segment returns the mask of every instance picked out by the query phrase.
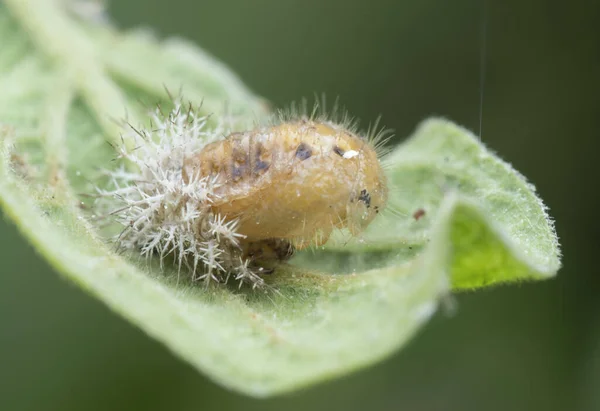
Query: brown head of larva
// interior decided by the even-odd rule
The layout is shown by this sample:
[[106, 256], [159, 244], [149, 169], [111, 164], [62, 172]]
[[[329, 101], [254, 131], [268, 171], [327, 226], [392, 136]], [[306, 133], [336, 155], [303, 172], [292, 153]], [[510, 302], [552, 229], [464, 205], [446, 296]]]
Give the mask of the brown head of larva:
[[307, 120], [300, 120], [260, 129], [232, 134], [224, 139], [207, 145], [200, 151], [185, 159], [182, 178], [187, 182], [192, 178], [210, 177], [216, 181], [212, 206], [213, 212], [230, 219], [240, 219], [238, 232], [246, 236], [244, 242], [255, 242], [270, 239], [285, 239], [299, 249], [325, 243], [334, 228], [348, 228], [354, 236], [364, 230], [378, 213], [385, 207], [387, 200], [387, 188], [384, 174], [375, 150], [371, 143], [336, 124]]

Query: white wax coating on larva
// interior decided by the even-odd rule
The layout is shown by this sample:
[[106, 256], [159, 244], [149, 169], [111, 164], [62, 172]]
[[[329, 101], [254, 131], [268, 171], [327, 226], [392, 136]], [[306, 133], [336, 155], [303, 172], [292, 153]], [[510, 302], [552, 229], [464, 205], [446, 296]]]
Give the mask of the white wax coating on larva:
[[305, 117], [243, 132], [233, 132], [221, 125], [211, 129], [207, 125], [207, 118], [198, 114], [194, 108], [175, 102], [175, 108], [166, 116], [158, 109], [153, 116], [153, 127], [135, 129], [128, 135], [136, 140], [135, 149], [120, 148], [120, 156], [133, 164], [135, 170], [131, 172], [120, 169], [109, 172], [113, 181], [112, 190], [99, 190], [101, 196], [110, 200], [109, 211], [125, 228], [117, 240], [123, 248], [138, 249], [145, 256], [158, 255], [162, 259], [172, 254], [178, 267], [190, 271], [193, 280], [225, 282], [229, 278], [250, 283], [253, 287], [265, 285], [261, 276], [272, 272], [273, 264], [290, 258], [294, 250], [325, 243], [335, 228], [347, 228], [355, 235], [361, 232], [386, 205], [387, 199], [386, 181], [374, 146], [369, 140], [338, 124], [324, 120], [313, 120]]
[[359, 155], [360, 154], [356, 151], [354, 150], [350, 150], [346, 152], [345, 152], [343, 156], [343, 158], [348, 159], [352, 158]]

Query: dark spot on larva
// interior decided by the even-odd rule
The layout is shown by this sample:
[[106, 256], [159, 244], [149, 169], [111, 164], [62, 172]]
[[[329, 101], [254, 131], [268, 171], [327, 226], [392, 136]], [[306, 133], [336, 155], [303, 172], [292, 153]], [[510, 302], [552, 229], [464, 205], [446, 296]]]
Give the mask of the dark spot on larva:
[[369, 193], [368, 193], [366, 189], [362, 189], [358, 198], [358, 201], [363, 201], [367, 208], [370, 208], [371, 202], [371, 197]]
[[345, 151], [338, 146], [336, 144], [333, 149], [334, 152], [341, 157], [343, 157], [345, 153]]
[[268, 154], [264, 147], [261, 143], [258, 143], [255, 148], [254, 159], [253, 171], [254, 175], [258, 175], [264, 172], [269, 169], [270, 163], [264, 160]]
[[312, 149], [306, 144], [305, 143], [301, 143], [297, 148], [295, 156], [301, 160], [305, 160], [311, 157], [312, 153]]
[[380, 207], [376, 206], [374, 208], [376, 214], [380, 213], [379, 212], [379, 208]]
[[424, 209], [421, 208], [417, 210], [413, 213], [413, 218], [417, 221], [425, 215], [426, 213]]
[[246, 172], [247, 166], [246, 168], [246, 165], [235, 166], [235, 164], [232, 168], [231, 174], [234, 181], [238, 181], [239, 179], [243, 177]]
[[248, 170], [248, 166], [249, 158], [248, 154], [244, 150], [239, 148], [235, 148], [232, 154], [231, 171], [231, 176], [234, 181], [238, 181], [245, 176]]
[[270, 164], [266, 162], [259, 160], [257, 160], [254, 166], [254, 172], [255, 174], [259, 174], [260, 172], [268, 170], [270, 166]]

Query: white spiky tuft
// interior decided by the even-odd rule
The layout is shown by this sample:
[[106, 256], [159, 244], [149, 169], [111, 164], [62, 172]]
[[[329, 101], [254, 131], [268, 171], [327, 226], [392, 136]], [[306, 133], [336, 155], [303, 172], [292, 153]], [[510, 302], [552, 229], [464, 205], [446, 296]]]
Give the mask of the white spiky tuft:
[[147, 128], [135, 128], [129, 125], [124, 128], [123, 145], [117, 149], [119, 159], [123, 160], [120, 167], [105, 172], [111, 180], [107, 189], [97, 189], [99, 201], [97, 205], [104, 210], [105, 215], [113, 216], [124, 228], [120, 235], [115, 239], [121, 248], [138, 250], [146, 257], [159, 256], [162, 266], [166, 257], [172, 256], [179, 269], [189, 271], [193, 280], [224, 282], [231, 278], [259, 287], [264, 285], [264, 280], [249, 267], [250, 262], [241, 257], [240, 240], [244, 237], [237, 232], [238, 221], [226, 221], [224, 216], [213, 214], [210, 204], [216, 197], [215, 190], [218, 186], [215, 178], [190, 178], [185, 182], [182, 173], [184, 159], [202, 149], [206, 145], [231, 133], [226, 123], [208, 126], [208, 117], [200, 115], [192, 105], [184, 105], [180, 100], [174, 102], [174, 109], [164, 116], [159, 107], [151, 115], [151, 125]]

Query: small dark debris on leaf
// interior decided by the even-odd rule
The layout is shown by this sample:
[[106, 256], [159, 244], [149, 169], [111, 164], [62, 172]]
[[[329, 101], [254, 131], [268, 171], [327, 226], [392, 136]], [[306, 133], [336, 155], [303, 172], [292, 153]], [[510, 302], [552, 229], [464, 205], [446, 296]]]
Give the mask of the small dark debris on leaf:
[[424, 209], [422, 208], [420, 208], [413, 213], [413, 218], [417, 221], [424, 216], [425, 216], [426, 213]]

